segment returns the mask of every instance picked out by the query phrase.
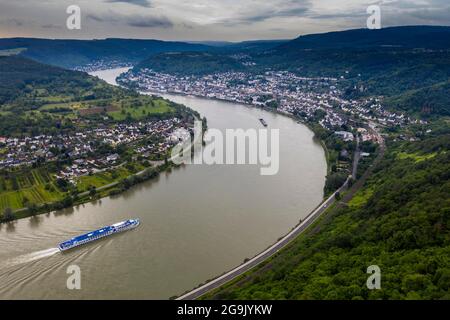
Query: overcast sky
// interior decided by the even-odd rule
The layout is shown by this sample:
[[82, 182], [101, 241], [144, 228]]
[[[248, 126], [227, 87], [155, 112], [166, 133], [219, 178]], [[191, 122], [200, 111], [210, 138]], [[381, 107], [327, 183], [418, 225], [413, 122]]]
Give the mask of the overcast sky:
[[[167, 40], [222, 40], [235, 41], [255, 39], [286, 39], [305, 34], [366, 27], [367, 7], [371, 4], [378, 4], [381, 9], [381, 27], [403, 25], [450, 25], [450, 0], [379, 0], [375, 1], [353, 0], [165, 0], [0, 0], [0, 37], [80, 38], [85, 39], [110, 37], [160, 39]], [[75, 4], [81, 8], [81, 30], [70, 30], [66, 29], [67, 7]]]

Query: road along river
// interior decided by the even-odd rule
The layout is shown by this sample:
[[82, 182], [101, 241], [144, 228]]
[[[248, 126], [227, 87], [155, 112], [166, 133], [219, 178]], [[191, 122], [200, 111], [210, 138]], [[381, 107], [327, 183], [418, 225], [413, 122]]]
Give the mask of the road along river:
[[[74, 299], [163, 299], [180, 294], [230, 269], [262, 251], [287, 232], [314, 209], [322, 201], [326, 170], [325, 154], [320, 144], [313, 139], [313, 133], [306, 127], [287, 117], [237, 104], [185, 96], [163, 95], [168, 99], [187, 105], [208, 118], [208, 127], [223, 130], [230, 128], [262, 128], [259, 118], [264, 118], [271, 128], [280, 128], [280, 172], [273, 176], [261, 176], [258, 165], [189, 165], [161, 175], [158, 179], [141, 184], [116, 197], [106, 198], [70, 209], [20, 220], [10, 224], [0, 225], [0, 299], [42, 299], [49, 298]], [[107, 238], [64, 253], [57, 252], [56, 245], [63, 240], [96, 228], [134, 217], [141, 219], [141, 225], [135, 230]], [[81, 290], [69, 290], [66, 286], [68, 266], [79, 265], [81, 272]], [[116, 69], [94, 73], [111, 84], [124, 69]]]

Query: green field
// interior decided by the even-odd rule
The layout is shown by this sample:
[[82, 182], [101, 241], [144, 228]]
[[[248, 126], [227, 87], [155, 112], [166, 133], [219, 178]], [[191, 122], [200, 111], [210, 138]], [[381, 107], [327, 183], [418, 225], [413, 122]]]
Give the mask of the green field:
[[56, 201], [62, 197], [62, 193], [57, 189], [53, 182], [53, 179], [47, 170], [43, 168], [35, 169], [25, 172], [14, 173], [14, 175], [0, 177], [0, 212], [9, 207], [13, 209], [19, 209], [25, 207], [27, 203], [41, 204], [43, 203]]
[[123, 179], [145, 168], [141, 165], [134, 164], [135, 170], [129, 170], [124, 166], [91, 175], [82, 176], [77, 179], [77, 187], [81, 192], [86, 191], [92, 186], [97, 188]]
[[[135, 120], [140, 120], [148, 116], [167, 113], [176, 111], [175, 109], [169, 105], [169, 103], [161, 99], [151, 99], [147, 97], [143, 97], [138, 99], [124, 99], [116, 101], [112, 101], [107, 99], [101, 99], [91, 100], [88, 102], [78, 102], [74, 101], [70, 102], [64, 102], [71, 99], [70, 97], [64, 96], [52, 96], [43, 98], [41, 101], [46, 103], [39, 108], [38, 112], [52, 113], [53, 115], [60, 114], [68, 115], [72, 118], [75, 118], [79, 116], [77, 111], [81, 109], [87, 109], [91, 107], [98, 107], [111, 106], [116, 108], [116, 111], [110, 111], [105, 113], [115, 121], [122, 121], [131, 118]], [[57, 110], [61, 108], [61, 112]]]
[[[25, 207], [29, 204], [41, 205], [45, 203], [52, 203], [63, 199], [68, 194], [59, 189], [56, 184], [54, 176], [44, 168], [25, 170], [4, 175], [0, 177], [0, 212], [3, 212], [8, 207], [14, 210], [20, 209]], [[78, 192], [88, 191], [90, 187], [100, 187], [124, 179], [135, 173], [144, 169], [143, 165], [137, 163], [133, 163], [132, 167], [124, 166], [90, 175], [82, 176], [77, 179], [76, 186]]]
[[415, 162], [419, 162], [430, 159], [436, 156], [436, 153], [434, 153], [423, 155], [415, 153], [411, 153], [401, 152], [397, 154], [397, 159], [402, 160], [407, 159], [411, 159], [415, 161]]

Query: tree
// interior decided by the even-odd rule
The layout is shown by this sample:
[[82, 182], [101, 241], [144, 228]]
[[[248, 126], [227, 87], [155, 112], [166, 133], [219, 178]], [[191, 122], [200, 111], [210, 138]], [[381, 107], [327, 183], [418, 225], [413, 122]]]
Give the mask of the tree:
[[28, 210], [31, 215], [35, 215], [37, 213], [38, 209], [37, 205], [34, 203], [28, 202], [26, 205], [26, 206]]
[[9, 207], [8, 207], [4, 209], [3, 216], [3, 220], [6, 221], [11, 221], [15, 219], [15, 216], [13, 210]]
[[96, 186], [90, 186], [89, 189], [89, 195], [92, 197], [96, 195], [97, 191], [95, 187]]
[[67, 195], [63, 198], [62, 203], [63, 207], [65, 208], [69, 207], [73, 205], [73, 200], [72, 196], [68, 195]]

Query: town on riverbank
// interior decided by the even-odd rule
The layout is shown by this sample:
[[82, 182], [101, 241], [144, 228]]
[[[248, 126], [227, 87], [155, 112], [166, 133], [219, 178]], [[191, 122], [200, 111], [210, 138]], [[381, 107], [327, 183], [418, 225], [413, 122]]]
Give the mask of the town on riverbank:
[[[190, 95], [245, 104], [290, 116], [309, 126], [321, 141], [326, 150], [329, 171], [324, 194], [329, 195], [341, 186], [352, 172], [352, 161], [356, 151], [361, 159], [359, 175], [365, 170], [376, 157], [382, 138], [377, 132], [377, 128], [400, 127], [413, 123], [421, 124], [426, 122], [401, 113], [391, 112], [382, 107], [382, 99], [375, 97], [360, 99], [345, 99], [340, 83], [344, 79], [325, 77], [303, 77], [287, 71], [268, 71], [263, 74], [240, 72], [226, 72], [195, 76], [166, 74], [146, 68], [137, 71], [131, 70], [120, 75], [117, 80], [121, 85], [144, 91]], [[412, 137], [399, 137], [403, 139], [416, 139]], [[357, 149], [357, 140], [361, 142]]]

